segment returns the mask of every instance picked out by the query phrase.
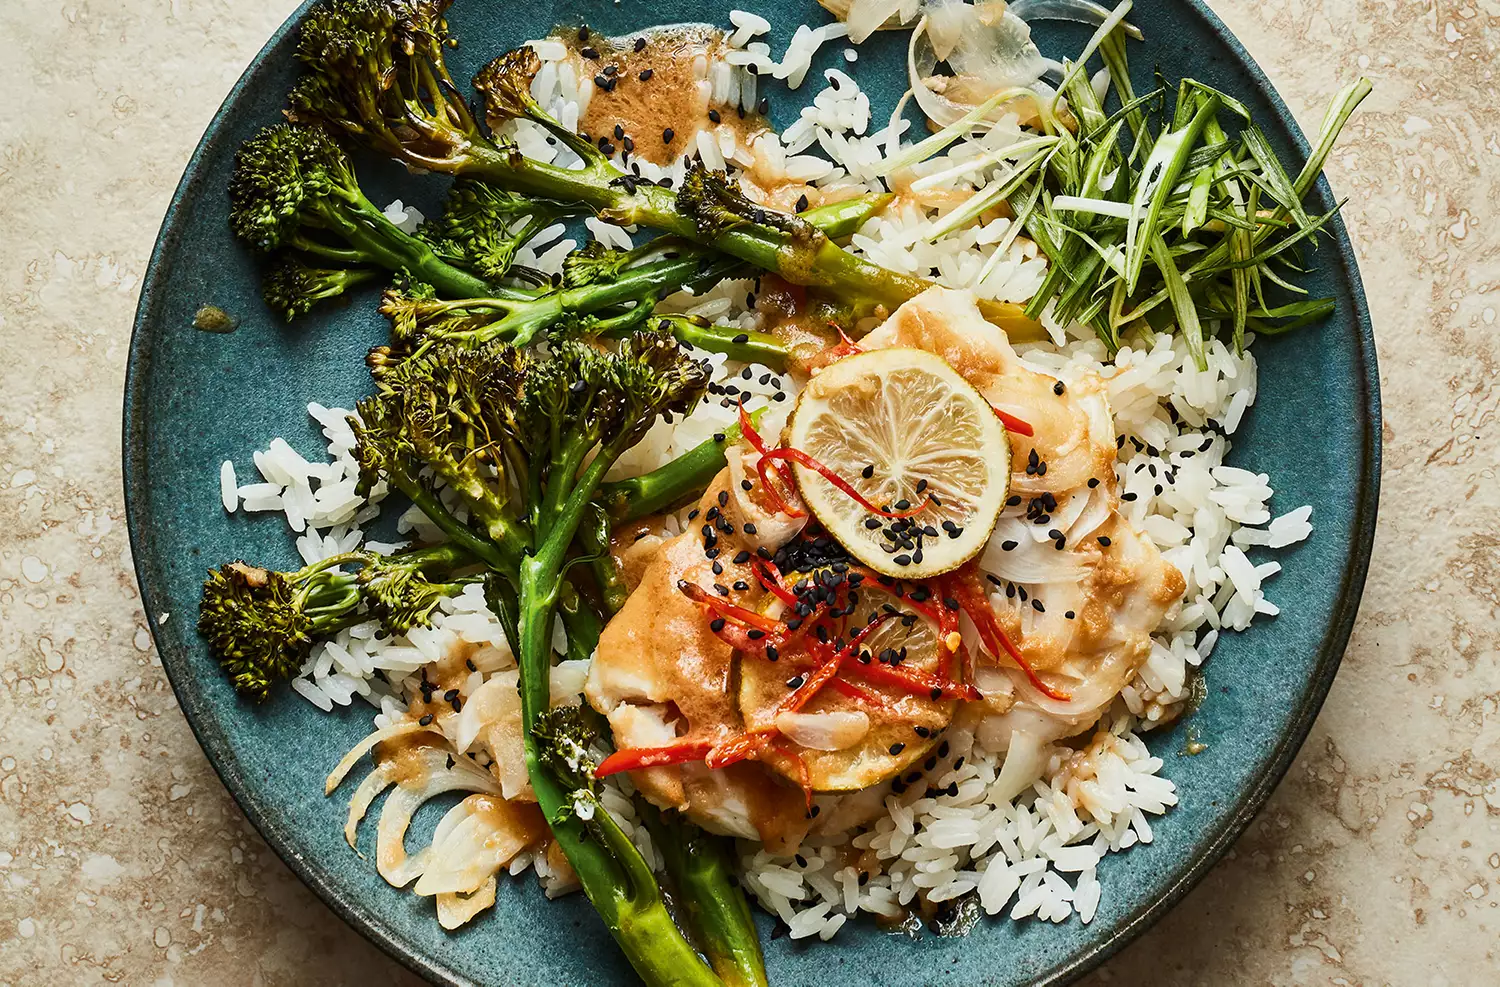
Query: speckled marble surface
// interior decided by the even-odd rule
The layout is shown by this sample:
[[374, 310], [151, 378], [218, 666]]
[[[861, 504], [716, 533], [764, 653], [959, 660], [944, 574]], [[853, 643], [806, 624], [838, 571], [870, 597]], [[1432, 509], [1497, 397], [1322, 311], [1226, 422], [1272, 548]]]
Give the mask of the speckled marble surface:
[[[120, 402], [131, 315], [157, 225], [190, 149], [245, 63], [295, 3], [209, 0], [12, 0], [0, 6], [0, 93], [0, 339], [8, 354], [0, 413], [0, 944], [0, 985], [122, 983], [148, 985], [409, 984], [416, 980], [348, 929], [299, 884], [247, 825], [192, 739], [151, 646], [128, 557], [118, 459]], [[1339, 84], [1362, 71], [1377, 85], [1328, 166], [1362, 264], [1380, 348], [1385, 414], [1384, 506], [1360, 622], [1326, 707], [1288, 778], [1228, 859], [1170, 916], [1086, 983], [1185, 985], [1474, 985], [1500, 983], [1500, 444], [1500, 204], [1500, 116], [1495, 93], [1500, 0], [1219, 0], [1213, 5], [1252, 51], [1308, 131]]]

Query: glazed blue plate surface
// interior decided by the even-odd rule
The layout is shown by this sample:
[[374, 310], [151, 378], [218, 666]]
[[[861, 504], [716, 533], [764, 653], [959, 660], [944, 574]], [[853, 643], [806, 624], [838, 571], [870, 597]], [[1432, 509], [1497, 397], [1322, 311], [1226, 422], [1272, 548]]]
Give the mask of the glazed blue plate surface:
[[[549, 903], [531, 877], [503, 882], [498, 906], [455, 934], [440, 930], [430, 901], [390, 887], [341, 838], [347, 791], [323, 798], [323, 778], [344, 752], [370, 729], [370, 708], [361, 703], [329, 715], [287, 692], [259, 708], [238, 700], [194, 630], [199, 587], [209, 567], [237, 557], [284, 569], [300, 564], [280, 515], [226, 516], [219, 501], [217, 467], [226, 457], [248, 469], [250, 452], [279, 434], [310, 458], [322, 454], [322, 438], [302, 410], [310, 400], [348, 407], [367, 391], [363, 353], [386, 336], [371, 295], [324, 308], [288, 328], [260, 302], [256, 259], [229, 235], [225, 189], [236, 147], [259, 127], [277, 121], [293, 76], [297, 12], [256, 57], [207, 130], [170, 205], [144, 285], [132, 341], [125, 407], [124, 454], [129, 527], [139, 582], [159, 652], [188, 720], [228, 788], [274, 849], [335, 911], [391, 954], [437, 983], [499, 985], [629, 984], [636, 980], [582, 895]], [[1150, 739], [1183, 803], [1154, 822], [1155, 840], [1100, 864], [1104, 896], [1092, 924], [985, 920], [965, 939], [885, 934], [868, 921], [851, 922], [831, 945], [772, 939], [769, 916], [759, 917], [773, 984], [1061, 984], [1092, 968], [1169, 909], [1231, 845], [1287, 769], [1324, 699], [1348, 639], [1366, 572], [1378, 498], [1380, 413], [1374, 345], [1357, 269], [1342, 223], [1312, 256], [1311, 292], [1337, 299], [1337, 312], [1323, 324], [1257, 344], [1260, 397], [1234, 442], [1233, 464], [1272, 475], [1275, 513], [1311, 503], [1313, 538], [1277, 556], [1285, 567], [1268, 588], [1282, 615], [1221, 639], [1205, 671], [1207, 699], [1187, 721]], [[1147, 35], [1129, 51], [1138, 90], [1149, 88], [1151, 71], [1198, 78], [1246, 102], [1281, 154], [1302, 160], [1306, 143], [1266, 78], [1224, 26], [1196, 0], [1147, 0], [1131, 16]], [[460, 46], [449, 55], [455, 78], [464, 79], [489, 59], [562, 23], [619, 34], [665, 23], [709, 20], [726, 26], [731, 5], [672, 0], [643, 3], [458, 0], [449, 17]], [[856, 77], [883, 120], [905, 87], [904, 33], [885, 33], [860, 48], [858, 63], [845, 64], [840, 42], [825, 46], [806, 85], [793, 94], [771, 87], [772, 122], [784, 128], [816, 90], [822, 68], [836, 66]], [[432, 213], [447, 181], [406, 175], [389, 162], [360, 159], [365, 186], [377, 203], [400, 197]], [[772, 51], [781, 52], [797, 24], [827, 22], [814, 0], [764, 0], [754, 8], [773, 23]], [[1033, 30], [1044, 55], [1075, 54], [1089, 32], [1075, 24], [1038, 23]], [[222, 336], [193, 329], [194, 312], [215, 304], [240, 320], [238, 331]], [[1196, 756], [1183, 755], [1188, 728], [1208, 747]], [[1313, 194], [1320, 213], [1334, 204], [1325, 183]]]

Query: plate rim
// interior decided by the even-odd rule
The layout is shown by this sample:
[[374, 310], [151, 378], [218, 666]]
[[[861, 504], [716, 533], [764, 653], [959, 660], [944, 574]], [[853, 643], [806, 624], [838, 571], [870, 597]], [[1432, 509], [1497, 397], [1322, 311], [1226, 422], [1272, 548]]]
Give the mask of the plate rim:
[[[1368, 573], [1378, 510], [1382, 457], [1382, 413], [1377, 356], [1370, 311], [1342, 212], [1330, 224], [1336, 260], [1349, 287], [1357, 348], [1364, 374], [1354, 379], [1364, 410], [1348, 562], [1341, 573], [1338, 592], [1317, 657], [1308, 697], [1295, 711], [1289, 728], [1282, 733], [1266, 766], [1241, 795], [1200, 854], [1181, 870], [1159, 895], [1133, 909], [1114, 932], [1031, 981], [1037, 987], [1061, 987], [1094, 970], [1155, 924], [1214, 868], [1263, 807], [1291, 767], [1327, 697], [1351, 636]], [[221, 140], [227, 116], [276, 48], [319, 0], [303, 0], [257, 51], [218, 107], [191, 154], [166, 210], [146, 268], [128, 346], [122, 422], [122, 484], [132, 565], [148, 627], [161, 658], [158, 589], [144, 561], [145, 504], [150, 498], [146, 465], [146, 382], [150, 375], [150, 325], [157, 322], [170, 272], [169, 254], [180, 236], [178, 213], [204, 179], [197, 175], [202, 157]], [[247, 784], [231, 744], [210, 711], [193, 700], [170, 661], [160, 662], [196, 741], [234, 801], [282, 862], [349, 926], [407, 968], [430, 981], [461, 987], [484, 987], [433, 956], [412, 948], [373, 908], [342, 892], [291, 845], [291, 835], [274, 815], [265, 811]], [[1262, 68], [1224, 22], [1201, 0], [1183, 0], [1186, 7], [1235, 59], [1278, 114], [1298, 151], [1305, 156], [1310, 148], [1299, 124]], [[1320, 176], [1315, 192], [1326, 200], [1333, 198], [1326, 176]]]

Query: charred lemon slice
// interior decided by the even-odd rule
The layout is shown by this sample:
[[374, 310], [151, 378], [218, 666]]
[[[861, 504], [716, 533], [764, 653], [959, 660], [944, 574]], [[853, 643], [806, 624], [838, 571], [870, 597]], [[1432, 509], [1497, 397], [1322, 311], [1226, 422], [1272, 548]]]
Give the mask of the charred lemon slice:
[[850, 655], [842, 673], [796, 713], [777, 713], [778, 706], [811, 670], [817, 661], [805, 652], [784, 651], [775, 663], [760, 655], [745, 654], [739, 658], [739, 703], [747, 729], [776, 726], [780, 741], [760, 755], [761, 761], [794, 783], [820, 791], [852, 791], [875, 785], [901, 772], [926, 754], [952, 719], [957, 701], [933, 696], [929, 690], [898, 682], [904, 672], [943, 679], [950, 670], [939, 666], [952, 658], [938, 648], [939, 627], [902, 597], [869, 579], [847, 599], [856, 606], [845, 626], [848, 633], [867, 626], [873, 613], [887, 615], [862, 643], [869, 662]]
[[[982, 550], [1004, 505], [1009, 475], [1009, 445], [1004, 428], [986, 400], [942, 358], [918, 349], [885, 348], [840, 359], [817, 374], [802, 391], [788, 427], [788, 446], [812, 458], [860, 494], [857, 498], [820, 471], [799, 461], [792, 467], [801, 497], [824, 528], [861, 562], [886, 575], [919, 580], [953, 570]], [[922, 507], [910, 517], [891, 517], [869, 509], [870, 505], [894, 515]]]

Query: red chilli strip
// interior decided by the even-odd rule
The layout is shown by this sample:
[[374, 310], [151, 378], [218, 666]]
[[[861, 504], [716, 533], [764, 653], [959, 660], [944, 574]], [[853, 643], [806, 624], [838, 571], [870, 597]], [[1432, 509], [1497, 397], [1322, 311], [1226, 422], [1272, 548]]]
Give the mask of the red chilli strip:
[[807, 517], [807, 512], [788, 503], [771, 479], [769, 470], [774, 466], [789, 490], [792, 486], [791, 478], [783, 473], [784, 467], [788, 473], [789, 469], [785, 464], [771, 459], [768, 454], [763, 453], [757, 464], [757, 473], [767, 493], [773, 502], [773, 506], [778, 512], [794, 518]]
[[710, 769], [719, 770], [758, 754], [770, 742], [772, 735], [776, 732], [774, 728], [764, 728], [745, 733], [725, 741], [711, 749], [704, 758], [705, 763]]
[[702, 760], [712, 751], [713, 744], [702, 741], [682, 741], [657, 748], [634, 748], [618, 750], [607, 757], [599, 764], [594, 773], [596, 778], [603, 778], [617, 773]]
[[893, 615], [881, 614], [852, 637], [843, 648], [836, 652], [807, 678], [803, 684], [781, 702], [778, 711], [798, 711], [838, 673], [844, 662], [850, 655], [857, 654], [865, 639]]
[[767, 460], [789, 460], [816, 472], [870, 513], [887, 518], [907, 518], [919, 513], [929, 505], [930, 499], [907, 510], [897, 512], [887, 511], [877, 507], [866, 498], [851, 484], [822, 463], [800, 450], [788, 447], [769, 450], [763, 455], [762, 464]]
[[812, 787], [810, 769], [804, 756], [798, 753], [789, 741], [782, 739], [778, 739], [770, 744], [779, 753], [794, 760], [797, 764], [800, 787], [804, 790], [807, 811], [811, 813], [814, 792]]
[[1025, 421], [1007, 413], [992, 405], [992, 409], [997, 417], [1007, 429], [1026, 436], [1034, 436], [1034, 431], [1031, 425]]
[[789, 606], [795, 606], [798, 600], [794, 592], [786, 586], [784, 577], [773, 562], [757, 559], [754, 569], [758, 580], [765, 589], [773, 594], [779, 600]]
[[[762, 437], [755, 428], [753, 423], [747, 411], [742, 397], [738, 406], [738, 423], [742, 434], [754, 451], [764, 457], [767, 451], [766, 445]], [[788, 488], [792, 488], [793, 480], [789, 466], [778, 465], [778, 474]], [[762, 481], [777, 500], [781, 499], [766, 481], [764, 473], [757, 469], [761, 474]]]
[[829, 321], [827, 324], [837, 332], [840, 338], [840, 343], [828, 348], [827, 352], [832, 358], [829, 362], [835, 362], [846, 357], [859, 354], [864, 352], [863, 348], [850, 339], [838, 323]]
[[678, 580], [678, 590], [694, 601], [708, 607], [721, 617], [734, 620], [769, 634], [779, 634], [781, 626], [777, 621], [748, 609], [732, 604], [697, 585], [686, 580]]
[[971, 685], [957, 683], [911, 668], [895, 667], [873, 662], [869, 665], [861, 664], [850, 666], [853, 673], [873, 683], [902, 689], [913, 694], [931, 698], [934, 691], [938, 692], [940, 698], [978, 701], [984, 697]]
[[997, 657], [1003, 650], [1021, 668], [1033, 686], [1050, 698], [1063, 702], [1071, 700], [1069, 694], [1057, 690], [1042, 681], [1000, 625], [982, 588], [975, 583], [972, 571], [959, 570], [949, 576], [948, 582], [961, 606], [974, 622], [986, 647]]

